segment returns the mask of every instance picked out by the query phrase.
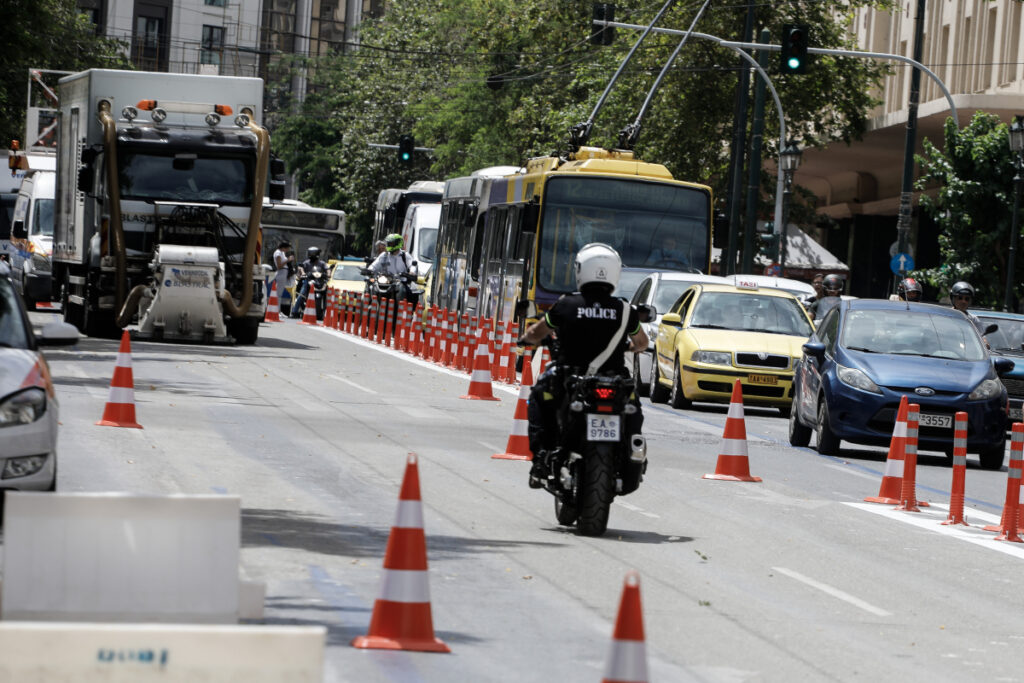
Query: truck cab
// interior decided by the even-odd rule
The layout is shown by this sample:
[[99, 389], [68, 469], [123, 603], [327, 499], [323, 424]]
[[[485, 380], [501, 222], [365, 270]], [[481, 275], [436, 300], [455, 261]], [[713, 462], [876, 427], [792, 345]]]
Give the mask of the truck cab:
[[11, 218], [9, 256], [11, 264], [11, 276], [15, 289], [22, 297], [28, 310], [34, 310], [37, 302], [47, 303], [51, 301], [52, 282], [51, 278], [54, 222], [55, 171], [30, 171], [21, 184]]

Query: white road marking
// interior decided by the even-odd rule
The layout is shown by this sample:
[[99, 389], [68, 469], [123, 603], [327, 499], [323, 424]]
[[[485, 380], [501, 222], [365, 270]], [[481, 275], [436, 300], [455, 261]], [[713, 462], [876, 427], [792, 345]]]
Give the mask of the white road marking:
[[660, 519], [660, 516], [653, 513], [650, 513], [635, 505], [619, 500], [614, 500], [613, 503], [614, 504], [647, 517], [656, 519]]
[[879, 480], [878, 476], [859, 471], [853, 468], [841, 465], [828, 463], [824, 465], [829, 468], [837, 470], [846, 474], [856, 476], [876, 482], [880, 481]]
[[504, 449], [482, 441], [476, 441], [487, 449], [495, 453], [499, 453], [504, 452]]
[[921, 513], [912, 513], [895, 510], [894, 506], [863, 503], [852, 503], [848, 502], [843, 504], [886, 517], [892, 520], [912, 525], [926, 530], [945, 535], [1024, 560], [1024, 543], [1003, 542], [994, 540], [997, 533], [984, 531], [981, 527], [987, 524], [999, 525], [1000, 517], [974, 510], [965, 510], [964, 519], [973, 526], [967, 527], [956, 525], [942, 525], [948, 514], [948, 506], [932, 503], [929, 508], [921, 508]]
[[345, 378], [333, 374], [327, 376], [334, 380], [340, 381], [360, 390], [373, 395], [375, 395], [379, 392], [377, 392]]
[[782, 567], [772, 567], [773, 570], [819, 590], [831, 596], [855, 606], [877, 616], [891, 616], [891, 613], [827, 584], [815, 580], [792, 570]]

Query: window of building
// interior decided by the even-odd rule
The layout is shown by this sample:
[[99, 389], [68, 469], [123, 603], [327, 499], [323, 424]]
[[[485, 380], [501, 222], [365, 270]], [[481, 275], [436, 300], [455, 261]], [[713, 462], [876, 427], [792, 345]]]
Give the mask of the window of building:
[[219, 65], [221, 62], [221, 55], [224, 43], [224, 31], [223, 27], [207, 25], [203, 25], [202, 34], [202, 46], [200, 58], [200, 63], [205, 64], [214, 64]]
[[225, 7], [225, 0], [204, 0], [204, 5], [208, 6]]

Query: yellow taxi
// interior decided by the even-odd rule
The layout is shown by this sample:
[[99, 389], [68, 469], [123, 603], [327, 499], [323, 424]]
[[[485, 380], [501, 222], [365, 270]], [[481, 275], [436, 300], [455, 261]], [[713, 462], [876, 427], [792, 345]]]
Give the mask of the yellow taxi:
[[729, 402], [735, 381], [740, 379], [745, 405], [777, 406], [784, 416], [788, 416], [791, 404], [794, 363], [802, 356], [802, 346], [813, 332], [813, 324], [796, 297], [782, 290], [758, 287], [755, 283], [740, 280], [737, 285], [696, 284], [681, 295], [662, 317], [658, 329], [650, 381], [650, 398], [655, 403], [669, 402], [676, 408], [687, 408], [692, 401]]
[[360, 271], [368, 266], [362, 258], [347, 258], [343, 260], [330, 260], [329, 265], [332, 269], [328, 287], [339, 293], [343, 291], [351, 291], [361, 294], [365, 288], [364, 278]]

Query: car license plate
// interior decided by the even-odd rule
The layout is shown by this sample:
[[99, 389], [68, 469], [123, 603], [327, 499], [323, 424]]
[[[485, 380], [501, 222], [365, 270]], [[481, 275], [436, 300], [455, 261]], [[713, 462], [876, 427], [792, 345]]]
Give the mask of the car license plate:
[[587, 414], [587, 441], [604, 441], [615, 442], [620, 440], [620, 424], [621, 418], [617, 415], [607, 415]]
[[921, 413], [919, 416], [919, 427], [927, 427], [950, 428], [952, 427], [953, 420], [952, 416]]
[[773, 375], [751, 374], [748, 377], [748, 382], [752, 384], [769, 385], [777, 385], [778, 381], [778, 377]]

